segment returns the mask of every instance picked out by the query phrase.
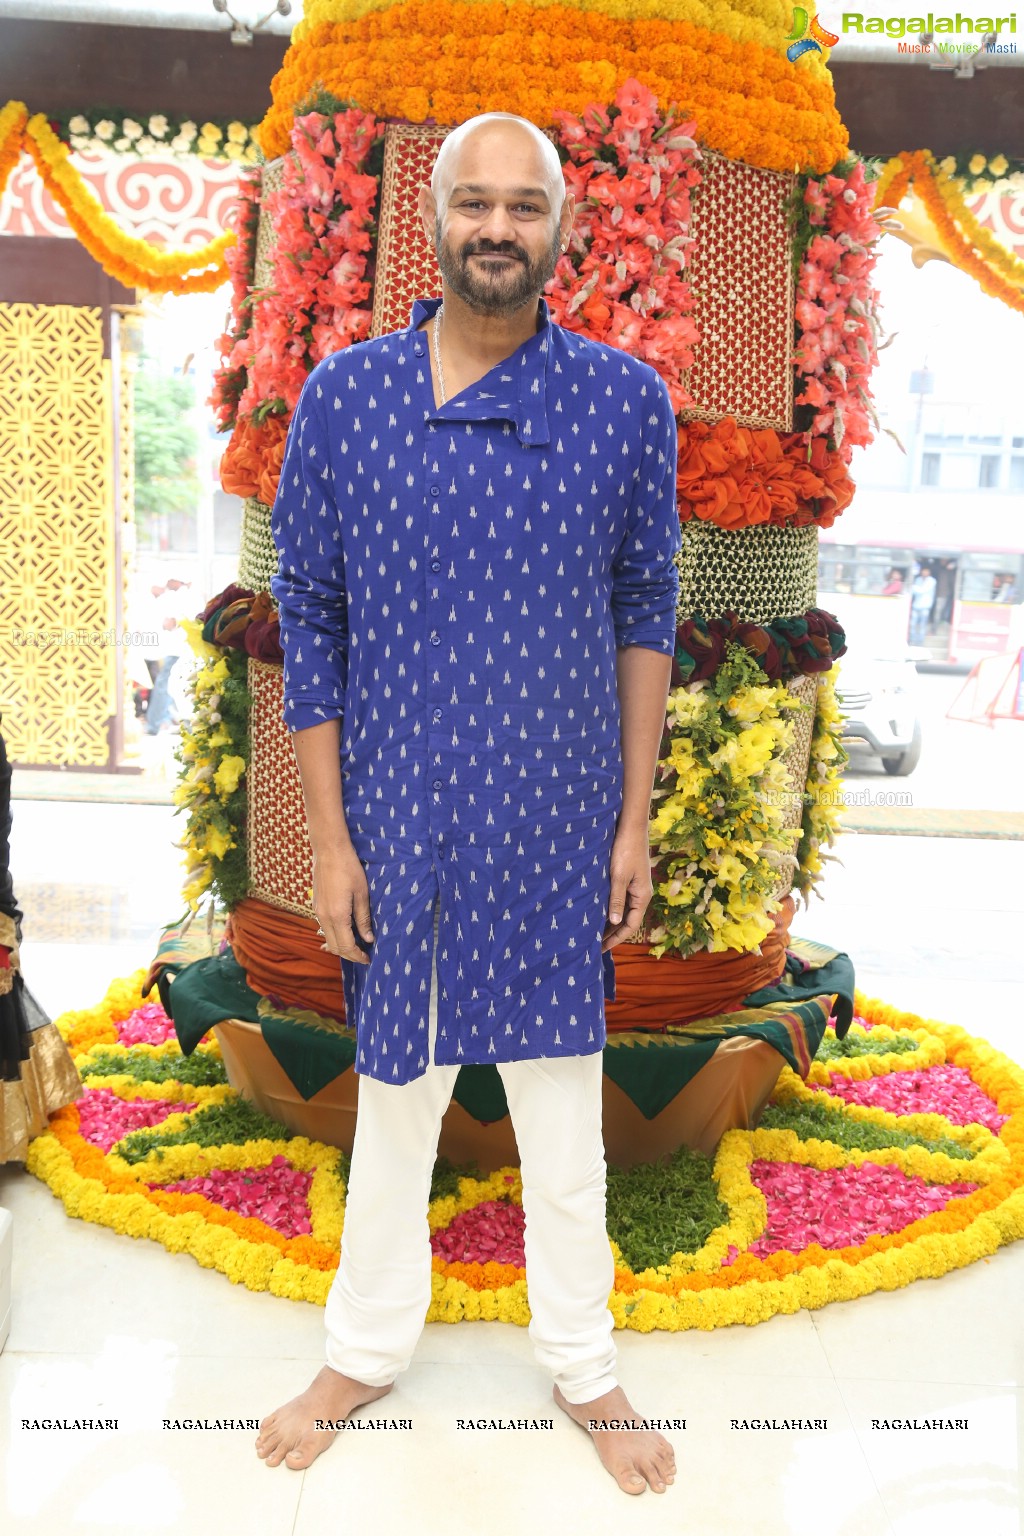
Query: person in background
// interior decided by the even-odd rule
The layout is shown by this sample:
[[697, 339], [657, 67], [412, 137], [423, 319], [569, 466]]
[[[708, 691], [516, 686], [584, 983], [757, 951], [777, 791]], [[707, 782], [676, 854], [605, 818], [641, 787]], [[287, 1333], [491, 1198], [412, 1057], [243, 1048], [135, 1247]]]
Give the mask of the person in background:
[[149, 735], [157, 735], [165, 724], [176, 723], [176, 714], [173, 710], [169, 689], [171, 674], [188, 644], [179, 620], [191, 614], [194, 602], [190, 594], [191, 582], [177, 577], [171, 577], [161, 593], [161, 630], [160, 657], [146, 713], [146, 730]]
[[937, 583], [928, 565], [922, 565], [912, 585], [909, 640], [911, 645], [924, 646], [926, 642], [926, 628], [935, 599]]
[[897, 568], [893, 567], [890, 570], [885, 584], [880, 595], [886, 596], [895, 595], [900, 595], [903, 590], [903, 573]]

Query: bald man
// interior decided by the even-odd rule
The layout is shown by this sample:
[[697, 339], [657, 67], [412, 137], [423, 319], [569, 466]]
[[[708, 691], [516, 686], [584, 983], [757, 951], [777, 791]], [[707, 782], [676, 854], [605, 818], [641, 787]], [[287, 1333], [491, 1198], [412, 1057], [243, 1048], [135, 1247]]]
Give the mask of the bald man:
[[615, 996], [611, 949], [638, 931], [652, 893], [647, 825], [674, 650], [680, 531], [675, 498], [676, 426], [665, 385], [650, 366], [552, 324], [542, 294], [570, 240], [574, 210], [553, 144], [531, 122], [490, 113], [459, 126], [445, 140], [418, 207], [442, 273], [442, 298], [417, 301], [408, 328], [334, 353], [310, 373], [290, 426], [272, 525], [280, 557], [273, 583], [284, 655], [284, 714], [299, 766], [314, 864], [314, 907], [328, 950], [340, 958], [348, 1022], [355, 1028], [358, 1107], [340, 1259], [326, 1307], [327, 1363], [306, 1391], [262, 1422], [256, 1450], [270, 1466], [308, 1467], [355, 1408], [382, 1398], [409, 1364], [431, 1300], [431, 1254], [426, 1212], [441, 1123], [462, 1064], [493, 1063], [499, 1072], [520, 1151], [531, 1340], [561, 1409], [591, 1435], [602, 1462], [626, 1493], [665, 1492], [676, 1470], [670, 1442], [635, 1414], [616, 1378], [601, 1120], [605, 999]]

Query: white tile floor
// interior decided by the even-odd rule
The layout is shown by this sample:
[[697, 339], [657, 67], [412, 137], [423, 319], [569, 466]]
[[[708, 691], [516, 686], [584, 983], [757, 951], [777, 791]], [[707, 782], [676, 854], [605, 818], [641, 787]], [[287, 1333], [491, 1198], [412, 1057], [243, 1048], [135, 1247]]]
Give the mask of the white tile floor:
[[[621, 1377], [639, 1411], [687, 1420], [676, 1434], [679, 1479], [664, 1496], [627, 1497], [601, 1470], [584, 1432], [557, 1417], [553, 1431], [515, 1434], [458, 1430], [457, 1417], [550, 1417], [556, 1414], [524, 1330], [493, 1324], [426, 1327], [415, 1361], [388, 1401], [388, 1416], [412, 1418], [412, 1432], [350, 1434], [303, 1474], [265, 1467], [253, 1454], [253, 1432], [165, 1430], [165, 1418], [258, 1418], [305, 1385], [322, 1360], [322, 1312], [249, 1292], [182, 1256], [69, 1219], [46, 1188], [17, 1168], [0, 1169], [0, 1203], [14, 1214], [15, 1263], [12, 1332], [0, 1360], [1, 1531], [17, 1536], [63, 1531], [194, 1536], [321, 1536], [335, 1529], [445, 1536], [454, 1525], [502, 1536], [525, 1530], [606, 1536], [636, 1530], [707, 1536], [952, 1536], [967, 1529], [989, 1536], [1019, 1532], [1024, 1404], [1024, 1243], [944, 1278], [743, 1328], [677, 1335], [619, 1333]], [[829, 882], [828, 901], [799, 916], [794, 931], [836, 942], [855, 956], [862, 990], [958, 1023], [1023, 1061], [1016, 1001], [1024, 844], [849, 836]], [[148, 962], [157, 925], [178, 913], [174, 818], [161, 806], [98, 807], [19, 802], [15, 806], [15, 868], [26, 921], [25, 973], [50, 1012], [94, 1001], [112, 976]], [[734, 1431], [729, 1420], [772, 1417], [827, 1418], [827, 1431]], [[967, 1418], [966, 1432], [873, 1430], [872, 1418]], [[118, 1418], [117, 1431], [24, 1430], [20, 1421], [47, 1417]], [[954, 868], [961, 892], [955, 923], [945, 894]]]

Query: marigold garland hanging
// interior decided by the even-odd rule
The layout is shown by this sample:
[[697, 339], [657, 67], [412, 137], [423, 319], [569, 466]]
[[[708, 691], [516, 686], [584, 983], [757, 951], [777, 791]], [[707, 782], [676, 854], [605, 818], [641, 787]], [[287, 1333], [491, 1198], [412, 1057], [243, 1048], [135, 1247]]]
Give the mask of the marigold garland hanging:
[[23, 103], [10, 102], [0, 114], [0, 192], [23, 149], [30, 154], [48, 191], [64, 212], [78, 239], [109, 275], [126, 285], [159, 293], [213, 291], [226, 280], [225, 251], [234, 243], [237, 234], [231, 229], [203, 247], [185, 251], [164, 251], [121, 231], [69, 161], [69, 148], [58, 139], [42, 113], [29, 118]]
[[[619, 17], [557, 3], [536, 6], [519, 0], [410, 0], [353, 18], [340, 7], [315, 25], [301, 24], [272, 85], [274, 100], [258, 132], [268, 160], [286, 151], [292, 119], [319, 87], [387, 118], [454, 124], [483, 111], [503, 109], [549, 126], [560, 109], [582, 114], [593, 100], [610, 102], [619, 80], [639, 78], [666, 106], [700, 122], [703, 143], [729, 157], [766, 169], [827, 171], [847, 152], [848, 134], [836, 109], [831, 79], [824, 67], [796, 68], [786, 59], [781, 37], [771, 49], [742, 33], [750, 24], [748, 6], [713, 12], [711, 27], [693, 24], [694, 0], [679, 0], [670, 19], [655, 15]], [[736, 38], [717, 29], [720, 20], [735, 24]]]
[[988, 255], [994, 238], [978, 224], [952, 181], [937, 165], [929, 150], [925, 149], [913, 152], [902, 152], [887, 163], [876, 186], [875, 207], [889, 206], [898, 212], [899, 201], [913, 188], [929, 216], [952, 263], [970, 274], [986, 292], [1019, 312], [1024, 312], [1024, 287], [1015, 275], [1024, 265], [1004, 251], [998, 264]]

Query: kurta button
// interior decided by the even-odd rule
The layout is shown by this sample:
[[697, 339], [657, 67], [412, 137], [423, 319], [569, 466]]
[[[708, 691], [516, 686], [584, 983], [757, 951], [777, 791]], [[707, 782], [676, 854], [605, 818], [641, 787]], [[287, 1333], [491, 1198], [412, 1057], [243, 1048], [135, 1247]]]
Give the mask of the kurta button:
[[440, 721], [442, 717], [442, 710], [439, 708], [435, 708], [433, 713], [433, 717], [435, 721]]
[[433, 782], [433, 786], [435, 790], [441, 790], [443, 781], [440, 779], [435, 779]]
[[440, 493], [440, 487], [437, 485], [432, 485], [430, 488], [430, 494], [437, 497]]
[[436, 633], [432, 633], [430, 639], [432, 644], [436, 645], [440, 643], [440, 636]]
[[430, 567], [432, 571], [438, 571], [440, 568], [440, 560], [433, 560]]

